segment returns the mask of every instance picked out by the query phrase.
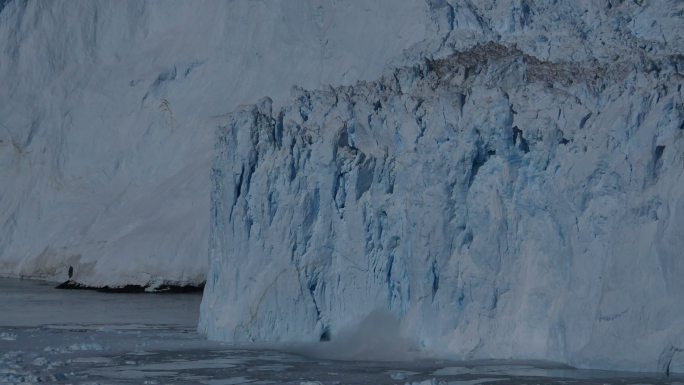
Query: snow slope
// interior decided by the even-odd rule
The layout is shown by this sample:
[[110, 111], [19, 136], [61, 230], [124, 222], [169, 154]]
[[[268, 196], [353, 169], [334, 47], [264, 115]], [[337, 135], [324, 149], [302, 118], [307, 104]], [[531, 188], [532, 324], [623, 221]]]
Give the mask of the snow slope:
[[210, 267], [199, 326], [211, 338], [230, 341], [315, 341], [332, 339], [377, 311], [390, 311], [400, 322], [401, 334], [425, 350], [458, 358], [548, 359], [588, 367], [684, 373], [684, 236], [684, 4], [680, 2], [618, 1], [538, 2], [482, 2], [431, 0], [430, 38], [373, 81], [313, 91], [294, 89], [289, 104], [276, 109], [269, 98], [238, 109], [218, 123], [212, 178]]
[[425, 37], [426, 4], [412, 0], [342, 1], [299, 0], [257, 1], [111, 1], [71, 0], [49, 1], [16, 0], [4, 2], [0, 15], [0, 265], [0, 275], [65, 280], [69, 265], [74, 267], [74, 280], [87, 285], [198, 283], [206, 279], [209, 206], [209, 182], [213, 129], [220, 116], [238, 105], [265, 95], [285, 96], [294, 83], [314, 88], [376, 77], [389, 59]]

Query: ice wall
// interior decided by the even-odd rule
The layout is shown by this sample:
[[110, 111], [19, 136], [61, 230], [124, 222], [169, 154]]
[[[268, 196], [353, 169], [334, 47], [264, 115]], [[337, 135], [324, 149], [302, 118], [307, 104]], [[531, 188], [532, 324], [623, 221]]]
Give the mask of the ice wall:
[[377, 77], [389, 58], [424, 38], [426, 20], [425, 3], [413, 0], [343, 1], [297, 0], [253, 1], [118, 1], [62, 0], [58, 1], [4, 0], [0, 2], [0, 235], [0, 275], [21, 276], [66, 280], [68, 266], [74, 266], [74, 280], [89, 285], [200, 283], [206, 278], [209, 211], [209, 182], [213, 129], [221, 115], [240, 104], [266, 95], [285, 96], [293, 84], [315, 87]]
[[510, 358], [555, 360], [582, 367], [684, 372], [684, 236], [684, 93], [683, 6], [681, 2], [511, 2], [428, 1], [432, 14], [431, 39], [418, 46], [375, 81], [313, 91], [297, 88], [284, 108], [273, 108], [270, 98], [238, 109], [218, 124], [212, 175], [210, 269], [199, 326], [211, 338], [232, 341], [315, 341], [332, 339], [378, 310], [390, 310], [400, 321], [402, 334], [424, 350], [458, 358]]

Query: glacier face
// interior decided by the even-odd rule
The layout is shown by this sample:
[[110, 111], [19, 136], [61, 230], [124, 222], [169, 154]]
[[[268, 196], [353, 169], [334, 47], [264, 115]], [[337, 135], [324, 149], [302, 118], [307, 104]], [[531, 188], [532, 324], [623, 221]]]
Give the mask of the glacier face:
[[399, 320], [402, 335], [427, 351], [459, 358], [504, 358], [549, 359], [583, 367], [684, 372], [684, 237], [680, 236], [684, 223], [684, 63], [682, 3], [597, 1], [573, 2], [482, 2], [431, 0], [431, 39], [414, 48], [376, 80], [315, 91], [295, 88], [288, 104], [276, 109], [269, 98], [238, 109], [218, 125], [212, 174], [210, 267], [199, 326], [211, 338], [232, 341], [322, 341], [362, 322], [373, 311], [388, 310]]
[[0, 240], [0, 275], [65, 280], [69, 266], [74, 266], [74, 280], [93, 286], [134, 284], [197, 283], [205, 281], [213, 126], [223, 113], [266, 94], [284, 96], [294, 84], [316, 87], [378, 77], [387, 60], [425, 37], [426, 4], [410, 0], [383, 0], [370, 2], [302, 0], [262, 1], [205, 1], [200, 4], [181, 1], [37, 1], [15, 0], [0, 2]]

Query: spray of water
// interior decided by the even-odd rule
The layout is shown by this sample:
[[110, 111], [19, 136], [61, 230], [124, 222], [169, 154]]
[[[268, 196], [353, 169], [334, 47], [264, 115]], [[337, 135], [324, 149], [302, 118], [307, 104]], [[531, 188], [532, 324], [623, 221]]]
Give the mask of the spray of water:
[[330, 341], [316, 344], [294, 347], [297, 353], [318, 358], [344, 360], [402, 361], [415, 359], [419, 355], [415, 345], [401, 333], [400, 323], [393, 314], [385, 310], [376, 310], [371, 313], [361, 322], [357, 325], [330, 334]]

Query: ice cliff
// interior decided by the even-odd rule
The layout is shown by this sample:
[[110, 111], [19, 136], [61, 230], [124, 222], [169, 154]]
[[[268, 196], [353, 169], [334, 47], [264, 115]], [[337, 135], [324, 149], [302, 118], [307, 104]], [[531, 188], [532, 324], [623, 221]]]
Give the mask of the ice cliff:
[[425, 37], [426, 4], [412, 0], [343, 1], [295, 0], [254, 1], [248, 0], [191, 2], [181, 1], [0, 0], [0, 220], [0, 275], [66, 280], [69, 266], [74, 267], [74, 281], [95, 286], [146, 285], [200, 283], [206, 278], [209, 219], [209, 182], [213, 129], [222, 114], [263, 95], [285, 96], [293, 84], [317, 87], [378, 77], [388, 59]]
[[199, 327], [212, 338], [230, 341], [334, 341], [339, 332], [360, 323], [375, 310], [389, 310], [400, 322], [401, 334], [426, 351], [459, 358], [514, 358], [555, 360], [582, 367], [684, 372], [684, 102], [684, 4], [676, 1], [429, 1], [431, 20], [428, 40], [414, 47], [375, 80], [313, 90], [294, 88], [289, 102], [277, 109], [267, 97], [225, 116], [218, 125], [211, 181], [210, 268]]

